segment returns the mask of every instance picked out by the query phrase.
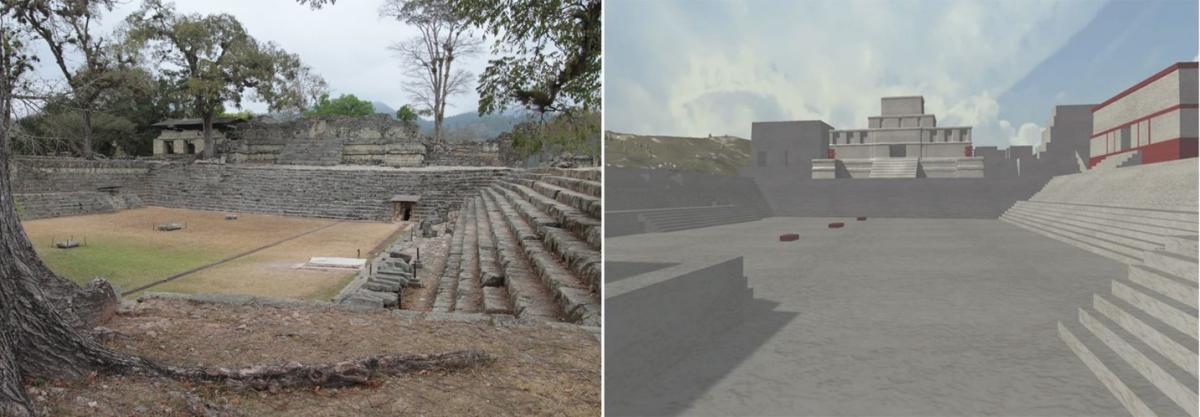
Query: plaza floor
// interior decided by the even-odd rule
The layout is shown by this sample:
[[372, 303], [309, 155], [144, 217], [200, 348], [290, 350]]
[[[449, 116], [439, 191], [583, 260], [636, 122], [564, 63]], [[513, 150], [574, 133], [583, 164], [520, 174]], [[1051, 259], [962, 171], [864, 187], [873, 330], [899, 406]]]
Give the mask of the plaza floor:
[[[607, 410], [612, 415], [972, 416], [1080, 416], [1127, 415], [1124, 409], [1056, 335], [1056, 322], [1075, 320], [1077, 307], [1090, 305], [1092, 294], [1105, 292], [1112, 279], [1126, 276], [1125, 265], [996, 220], [934, 219], [770, 218], [759, 221], [683, 231], [618, 237], [606, 240], [606, 262], [673, 263], [697, 257], [744, 256], [745, 274], [756, 297], [742, 324], [697, 348], [667, 372], [618, 398], [607, 396]], [[779, 242], [778, 234], [799, 233], [798, 241]], [[830, 229], [825, 226], [834, 220], [847, 223], [843, 229]]]

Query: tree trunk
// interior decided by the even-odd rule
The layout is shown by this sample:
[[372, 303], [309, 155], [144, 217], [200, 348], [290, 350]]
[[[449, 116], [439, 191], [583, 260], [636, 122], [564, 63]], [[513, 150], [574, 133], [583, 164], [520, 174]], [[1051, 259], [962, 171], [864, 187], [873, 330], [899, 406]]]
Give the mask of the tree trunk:
[[83, 125], [83, 131], [84, 137], [83, 150], [82, 154], [85, 159], [93, 159], [92, 132], [92, 112], [89, 108], [82, 111]]
[[211, 112], [207, 112], [202, 115], [203, 137], [204, 150], [203, 153], [205, 159], [213, 159], [215, 156], [215, 150], [214, 141], [212, 137], [212, 124], [214, 116]]

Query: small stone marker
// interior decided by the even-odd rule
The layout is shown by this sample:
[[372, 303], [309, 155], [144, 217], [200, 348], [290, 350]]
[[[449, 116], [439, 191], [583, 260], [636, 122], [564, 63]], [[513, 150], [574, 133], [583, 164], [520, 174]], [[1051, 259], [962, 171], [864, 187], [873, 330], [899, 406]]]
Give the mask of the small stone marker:
[[235, 214], [225, 215], [225, 220], [238, 220], [239, 216]]
[[862, 216], [856, 218], [857, 221], [866, 221], [868, 217]]
[[62, 249], [70, 249], [75, 248], [80, 246], [80, 242], [72, 240], [66, 240], [68, 241], [56, 242], [55, 247]]
[[162, 231], [173, 231], [182, 229], [183, 225], [179, 223], [166, 223], [157, 225], [157, 230]]
[[794, 241], [798, 240], [799, 236], [798, 234], [784, 234], [779, 236], [779, 241], [783, 242], [786, 241]]
[[828, 224], [828, 228], [840, 228], [844, 227], [845, 224], [842, 222], [834, 222]]

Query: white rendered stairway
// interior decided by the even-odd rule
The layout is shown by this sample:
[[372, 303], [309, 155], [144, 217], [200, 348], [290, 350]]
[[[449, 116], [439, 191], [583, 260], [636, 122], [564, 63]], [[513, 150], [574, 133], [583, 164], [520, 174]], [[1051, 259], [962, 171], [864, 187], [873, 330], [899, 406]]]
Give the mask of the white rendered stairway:
[[1102, 160], [1090, 169], [1093, 170], [1103, 170], [1119, 168], [1124, 166], [1124, 165], [1135, 157], [1139, 155], [1140, 151], [1132, 151], [1108, 157]]
[[1035, 201], [1019, 201], [1002, 215], [1000, 219], [1031, 231], [1125, 263], [1140, 263], [1147, 255], [1160, 257], [1160, 249], [1177, 236], [1197, 235], [1197, 211], [1158, 210]]
[[886, 159], [877, 159], [873, 161], [870, 173], [870, 178], [917, 178], [918, 160], [913, 158], [888, 158]]
[[1079, 309], [1078, 321], [1058, 322], [1058, 335], [1133, 416], [1198, 415], [1197, 372], [1198, 365], [1197, 344], [1197, 234], [1167, 238], [1164, 246], [1146, 251], [1141, 257], [1144, 261], [1129, 265], [1128, 279], [1113, 280], [1109, 294], [1094, 294], [1092, 306]]

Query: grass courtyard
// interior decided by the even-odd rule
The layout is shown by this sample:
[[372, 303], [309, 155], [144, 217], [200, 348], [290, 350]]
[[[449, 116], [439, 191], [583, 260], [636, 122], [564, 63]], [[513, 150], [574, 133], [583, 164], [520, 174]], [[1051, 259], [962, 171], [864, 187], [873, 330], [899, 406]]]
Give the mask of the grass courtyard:
[[[353, 278], [353, 272], [299, 269], [295, 267], [314, 256], [354, 257], [368, 252], [399, 229], [401, 224], [355, 222], [244, 214], [237, 220], [225, 220], [224, 213], [192, 210], [149, 207], [115, 213], [28, 221], [23, 224], [43, 260], [58, 274], [80, 283], [101, 275], [125, 292], [174, 275], [265, 247], [270, 247], [154, 287], [148, 290], [192, 293], [211, 292], [328, 300]], [[53, 243], [69, 238], [84, 242], [84, 246], [67, 250], [54, 248]], [[185, 223], [185, 229], [169, 232], [156, 231], [155, 225], [167, 222]]]

